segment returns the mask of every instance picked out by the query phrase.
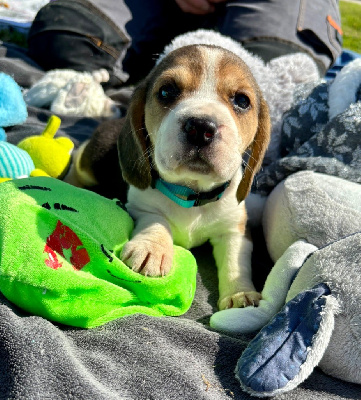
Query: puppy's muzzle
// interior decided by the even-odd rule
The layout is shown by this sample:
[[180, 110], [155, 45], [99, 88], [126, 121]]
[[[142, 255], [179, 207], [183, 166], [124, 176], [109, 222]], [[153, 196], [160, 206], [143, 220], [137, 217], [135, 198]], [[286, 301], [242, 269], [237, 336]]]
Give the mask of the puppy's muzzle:
[[210, 119], [196, 117], [192, 117], [185, 120], [182, 126], [182, 130], [188, 143], [199, 148], [206, 146], [213, 142], [218, 132], [218, 129], [216, 123]]

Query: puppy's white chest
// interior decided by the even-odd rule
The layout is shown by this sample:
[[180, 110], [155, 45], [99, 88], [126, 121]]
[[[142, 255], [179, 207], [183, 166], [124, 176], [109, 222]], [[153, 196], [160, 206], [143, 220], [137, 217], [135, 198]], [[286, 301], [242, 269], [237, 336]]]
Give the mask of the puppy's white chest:
[[186, 209], [184, 210], [179, 210], [173, 215], [169, 215], [168, 219], [172, 232], [174, 243], [185, 248], [190, 248], [198, 246], [207, 241], [214, 230], [216, 225], [219, 224], [218, 217], [211, 222], [208, 213], [203, 210], [197, 209]]
[[241, 218], [240, 208], [236, 207], [226, 207], [224, 202], [218, 202], [203, 206], [190, 209], [180, 209], [179, 207], [168, 214], [167, 219], [171, 227], [174, 244], [187, 248], [192, 248], [200, 245], [212, 238], [220, 236], [233, 230], [237, 230], [238, 224]]
[[232, 231], [238, 231], [238, 225], [246, 216], [243, 205], [238, 205], [236, 198], [234, 193], [227, 193], [218, 201], [198, 207], [184, 208], [176, 204], [161, 193], [154, 189], [148, 189], [143, 192], [131, 186], [128, 195], [128, 201], [127, 208], [131, 215], [137, 220], [145, 215], [158, 215], [166, 220], [171, 230], [174, 244], [187, 248], [197, 247], [212, 238], [223, 235]]

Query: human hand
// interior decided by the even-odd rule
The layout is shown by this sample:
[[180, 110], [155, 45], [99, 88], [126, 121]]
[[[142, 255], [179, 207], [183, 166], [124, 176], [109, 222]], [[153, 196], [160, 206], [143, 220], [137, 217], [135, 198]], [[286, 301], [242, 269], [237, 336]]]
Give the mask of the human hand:
[[214, 12], [215, 10], [215, 5], [213, 4], [224, 2], [228, 0], [175, 0], [178, 5], [184, 12], [189, 13], [195, 14], [202, 15]]

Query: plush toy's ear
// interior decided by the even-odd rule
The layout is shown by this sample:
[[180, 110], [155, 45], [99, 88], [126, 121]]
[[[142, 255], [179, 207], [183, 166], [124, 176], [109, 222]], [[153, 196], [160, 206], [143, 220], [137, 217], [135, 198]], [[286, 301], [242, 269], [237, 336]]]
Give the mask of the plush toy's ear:
[[329, 88], [328, 104], [329, 106], [329, 120], [344, 112], [350, 105], [359, 101], [360, 97], [361, 73], [361, 59], [357, 58], [345, 66], [336, 76]]
[[261, 97], [259, 114], [258, 119], [258, 128], [255, 136], [250, 148], [249, 158], [237, 191], [237, 199], [239, 203], [244, 200], [250, 191], [254, 176], [260, 168], [267, 148], [270, 140], [271, 125], [268, 106], [265, 100]]
[[123, 177], [127, 183], [132, 185], [140, 189], [145, 189], [151, 185], [151, 169], [147, 141], [147, 132], [144, 123], [145, 106], [146, 96], [146, 82], [144, 82], [136, 88], [131, 101], [123, 127], [118, 140], [118, 151], [120, 164], [122, 171]]
[[254, 396], [261, 397], [273, 396], [293, 389], [307, 378], [320, 361], [329, 343], [334, 326], [334, 314], [337, 307], [337, 300], [330, 294], [330, 290], [327, 285], [321, 283], [309, 290], [303, 291], [287, 303], [284, 307], [259, 333], [250, 343], [242, 355], [236, 367], [236, 376], [244, 390]]
[[297, 273], [311, 253], [315, 252], [318, 248], [302, 240], [298, 240], [286, 249], [279, 259], [278, 259], [268, 275], [262, 291], [262, 299], [257, 307], [231, 308], [214, 313], [211, 317], [210, 322], [210, 326], [214, 329], [225, 332], [237, 334], [242, 333], [252, 333], [260, 330], [281, 310], [284, 305], [291, 285], [294, 280]]

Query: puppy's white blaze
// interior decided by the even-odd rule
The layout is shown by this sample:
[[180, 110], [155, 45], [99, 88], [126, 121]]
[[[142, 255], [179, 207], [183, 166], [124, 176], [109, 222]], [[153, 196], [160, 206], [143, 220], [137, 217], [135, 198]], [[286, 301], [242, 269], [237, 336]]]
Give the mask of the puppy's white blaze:
[[201, 84], [198, 91], [200, 95], [208, 99], [216, 99], [218, 98], [216, 90], [217, 86], [217, 81], [216, 72], [220, 57], [221, 52], [217, 49], [209, 49], [205, 52], [202, 48], [202, 56], [204, 60], [204, 63], [206, 67], [204, 70], [204, 74], [201, 78]]

